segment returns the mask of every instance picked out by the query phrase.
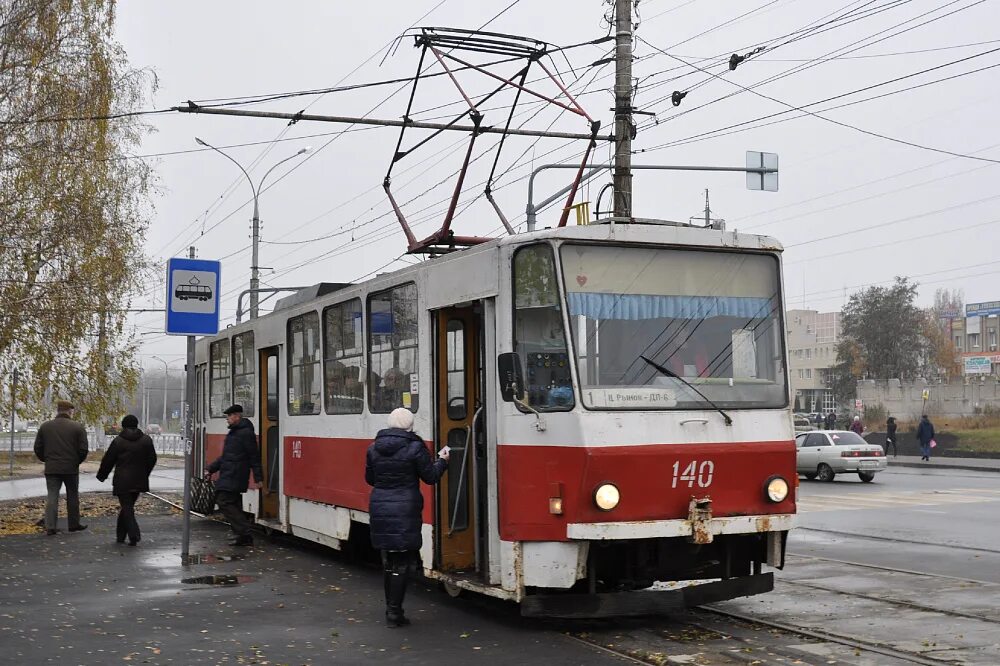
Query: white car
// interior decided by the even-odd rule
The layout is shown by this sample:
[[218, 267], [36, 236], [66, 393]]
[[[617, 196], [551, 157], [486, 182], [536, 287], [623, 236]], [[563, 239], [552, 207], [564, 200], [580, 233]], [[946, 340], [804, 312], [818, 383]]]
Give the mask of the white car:
[[877, 445], [870, 444], [854, 432], [829, 430], [801, 433], [796, 436], [797, 456], [797, 472], [810, 480], [817, 478], [822, 481], [832, 481], [837, 473], [856, 473], [863, 482], [871, 482], [877, 472], [887, 469], [887, 461], [883, 449]]

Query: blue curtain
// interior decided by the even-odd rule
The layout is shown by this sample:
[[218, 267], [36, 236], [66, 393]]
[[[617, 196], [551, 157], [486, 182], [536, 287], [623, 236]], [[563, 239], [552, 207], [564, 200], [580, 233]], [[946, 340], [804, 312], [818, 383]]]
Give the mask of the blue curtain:
[[598, 320], [641, 320], [663, 318], [701, 319], [718, 316], [731, 316], [745, 318], [766, 318], [772, 314], [771, 299], [760, 297], [660, 295], [569, 292], [567, 297], [570, 313]]

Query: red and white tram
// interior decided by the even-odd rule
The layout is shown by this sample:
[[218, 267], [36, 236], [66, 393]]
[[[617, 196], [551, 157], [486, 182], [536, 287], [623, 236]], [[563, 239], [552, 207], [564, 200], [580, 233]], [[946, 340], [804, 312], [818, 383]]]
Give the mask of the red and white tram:
[[[505, 237], [357, 284], [321, 284], [279, 301], [274, 313], [232, 327], [197, 344], [196, 470], [219, 453], [227, 427], [221, 411], [232, 402], [241, 403], [260, 436], [264, 484], [244, 494], [244, 508], [265, 526], [336, 548], [367, 537], [368, 488], [363, 473], [366, 448], [392, 409], [403, 405], [416, 412], [416, 429], [434, 450], [447, 443], [452, 451], [448, 473], [437, 488], [424, 487], [423, 572], [454, 590], [465, 589], [519, 602], [525, 615], [592, 616], [651, 612], [769, 591], [774, 579], [762, 566], [782, 567], [786, 537], [795, 520], [795, 450], [788, 392], [779, 243], [772, 238], [664, 223], [610, 223], [547, 230]], [[677, 581], [641, 592], [655, 581]]]

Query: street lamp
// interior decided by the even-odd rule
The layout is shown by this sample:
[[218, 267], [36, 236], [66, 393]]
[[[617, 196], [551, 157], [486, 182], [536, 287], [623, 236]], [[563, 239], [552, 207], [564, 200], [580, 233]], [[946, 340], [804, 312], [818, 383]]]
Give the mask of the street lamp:
[[252, 258], [250, 292], [250, 319], [258, 317], [259, 301], [259, 228], [260, 224], [258, 198], [265, 180], [270, 173], [281, 164], [309, 152], [311, 148], [307, 146], [299, 150], [294, 154], [278, 162], [266, 171], [256, 186], [248, 173], [240, 163], [226, 153], [198, 137], [194, 137], [197, 144], [212, 149], [225, 157], [236, 165], [246, 177], [251, 187], [253, 195], [253, 205]]
[[[162, 418], [160, 426], [164, 430], [167, 426], [167, 407], [168, 385], [168, 367], [170, 363], [187, 360], [185, 359], [175, 359], [172, 361], [167, 361], [155, 355], [151, 355], [149, 357], [164, 363], [164, 371], [163, 394], [162, 398], [163, 402]], [[148, 424], [142, 424], [145, 425], [148, 427]]]

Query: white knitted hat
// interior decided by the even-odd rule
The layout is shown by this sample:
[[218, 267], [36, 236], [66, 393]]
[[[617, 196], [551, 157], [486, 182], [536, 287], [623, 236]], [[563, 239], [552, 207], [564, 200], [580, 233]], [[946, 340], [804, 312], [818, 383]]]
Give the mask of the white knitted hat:
[[393, 410], [388, 417], [388, 427], [409, 431], [413, 431], [414, 418], [414, 414], [408, 409], [400, 407]]

